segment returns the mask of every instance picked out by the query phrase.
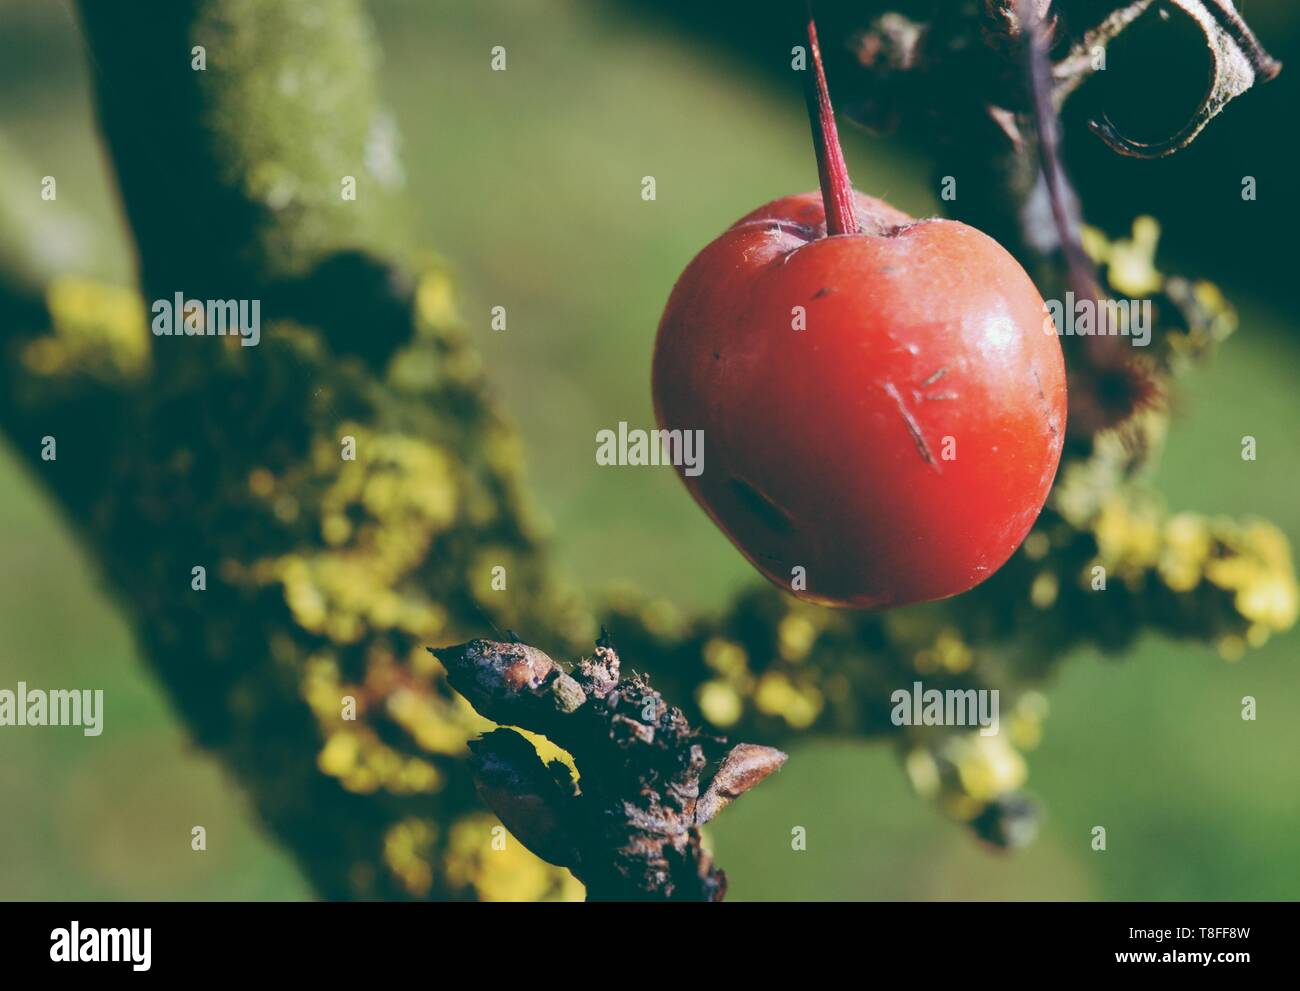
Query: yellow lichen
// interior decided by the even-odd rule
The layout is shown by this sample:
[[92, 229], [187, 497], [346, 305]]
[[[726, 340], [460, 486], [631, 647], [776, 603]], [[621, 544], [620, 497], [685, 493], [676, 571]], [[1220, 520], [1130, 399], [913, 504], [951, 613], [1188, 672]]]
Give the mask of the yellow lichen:
[[1048, 699], [1037, 691], [1030, 691], [1021, 696], [1012, 710], [1005, 719], [1010, 742], [1019, 750], [1033, 750], [1042, 739], [1042, 725], [1048, 711]]
[[1046, 534], [1040, 530], [1035, 530], [1028, 535], [1022, 547], [1024, 553], [1032, 560], [1037, 561], [1044, 558], [1050, 550], [1050, 540]]
[[429, 327], [441, 327], [456, 324], [458, 317], [453, 280], [445, 269], [434, 267], [428, 267], [422, 272], [416, 288], [415, 299], [418, 320]]
[[812, 725], [820, 714], [824, 703], [820, 691], [811, 683], [796, 684], [785, 673], [778, 671], [768, 671], [759, 680], [755, 694], [755, 705], [763, 714], [781, 716], [791, 728], [802, 729]]
[[1190, 591], [1201, 581], [1213, 542], [1209, 527], [1203, 518], [1191, 513], [1182, 513], [1172, 516], [1166, 521], [1163, 534], [1164, 542], [1158, 564], [1161, 579], [1174, 591]]
[[420, 898], [428, 894], [432, 887], [434, 878], [433, 855], [438, 833], [436, 824], [428, 819], [411, 817], [401, 820], [390, 826], [384, 836], [383, 855], [385, 864], [410, 895]]
[[731, 641], [715, 637], [707, 641], [702, 649], [705, 662], [710, 668], [727, 678], [734, 679], [744, 675], [748, 672], [748, 656], [742, 645]]
[[1165, 280], [1155, 266], [1155, 257], [1160, 235], [1159, 223], [1151, 216], [1139, 216], [1133, 221], [1131, 239], [1117, 239], [1109, 243], [1104, 235], [1092, 228], [1085, 229], [1084, 248], [1097, 260], [1106, 264], [1108, 281], [1115, 290], [1131, 298], [1148, 297], [1161, 289]]
[[1034, 579], [1030, 588], [1030, 601], [1037, 608], [1041, 610], [1049, 609], [1055, 604], [1059, 591], [1059, 581], [1055, 573], [1051, 571], [1041, 571]]
[[76, 372], [129, 379], [141, 377], [150, 366], [150, 344], [146, 308], [138, 292], [75, 277], [59, 276], [51, 280], [45, 292], [54, 332], [31, 342], [22, 352], [22, 360], [31, 371], [43, 375], [56, 375]]
[[916, 652], [914, 656], [914, 666], [919, 673], [928, 673], [941, 671], [952, 674], [959, 674], [969, 669], [973, 661], [973, 653], [967, 644], [962, 640], [958, 631], [951, 627], [943, 627], [938, 632], [930, 645]]
[[1297, 584], [1286, 538], [1275, 526], [1257, 521], [1241, 528], [1224, 522], [1215, 533], [1234, 553], [1218, 556], [1207, 562], [1205, 570], [1206, 579], [1219, 587], [1235, 591], [1234, 604], [1242, 616], [1265, 628], [1279, 631], [1287, 629], [1295, 623], [1300, 606], [1300, 589]]
[[1092, 525], [1099, 551], [1100, 563], [1123, 577], [1137, 577], [1145, 570], [1156, 565], [1161, 551], [1161, 532], [1158, 513], [1149, 507], [1137, 505], [1119, 493], [1104, 501], [1099, 515]]
[[585, 889], [569, 872], [549, 865], [534, 856], [493, 817], [482, 814], [470, 814], [452, 824], [443, 856], [443, 869], [449, 886], [455, 889], [470, 889], [483, 901], [574, 901], [582, 898]]
[[701, 712], [708, 721], [717, 727], [726, 728], [736, 723], [743, 713], [743, 702], [738, 692], [726, 681], [713, 680], [701, 683], [696, 692], [696, 700]]
[[789, 614], [781, 619], [777, 629], [779, 653], [784, 660], [792, 662], [800, 661], [807, 656], [816, 640], [818, 630], [814, 624], [802, 615]]
[[1027, 777], [1027, 769], [1023, 756], [1001, 735], [987, 737], [972, 733], [951, 738], [948, 755], [955, 765], [965, 792], [979, 802], [988, 802], [1023, 785]]

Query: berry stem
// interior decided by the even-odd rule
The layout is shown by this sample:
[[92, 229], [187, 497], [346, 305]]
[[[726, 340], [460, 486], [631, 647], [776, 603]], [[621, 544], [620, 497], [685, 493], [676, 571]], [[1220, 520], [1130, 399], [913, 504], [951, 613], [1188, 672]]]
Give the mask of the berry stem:
[[811, 0], [809, 0], [807, 30], [811, 63], [806, 80], [806, 98], [816, 154], [828, 235], [855, 234], [859, 232], [852, 187], [841, 148], [820, 52]]

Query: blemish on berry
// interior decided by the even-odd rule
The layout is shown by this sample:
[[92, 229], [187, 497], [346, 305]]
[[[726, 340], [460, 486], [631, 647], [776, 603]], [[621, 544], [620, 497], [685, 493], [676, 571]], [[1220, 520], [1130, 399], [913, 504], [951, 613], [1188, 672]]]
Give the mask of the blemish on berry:
[[732, 491], [739, 502], [770, 529], [778, 533], [785, 534], [791, 532], [793, 528], [791, 518], [768, 497], [744, 479], [734, 477], [729, 480]]
[[892, 382], [887, 382], [884, 387], [886, 393], [893, 399], [906, 426], [917, 448], [918, 452], [927, 463], [934, 467], [936, 471], [942, 472], [917, 422], [905, 405], [902, 397]]
[[941, 367], [921, 383], [921, 388], [925, 388], [939, 381], [947, 372], [947, 367]]

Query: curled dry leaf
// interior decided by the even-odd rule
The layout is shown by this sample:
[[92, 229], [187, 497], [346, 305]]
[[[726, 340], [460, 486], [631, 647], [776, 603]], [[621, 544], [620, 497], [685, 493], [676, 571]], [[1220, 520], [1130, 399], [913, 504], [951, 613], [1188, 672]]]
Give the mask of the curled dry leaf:
[[[1230, 0], [1165, 0], [1193, 20], [1203, 34], [1212, 58], [1212, 77], [1209, 87], [1192, 117], [1174, 134], [1154, 142], [1140, 142], [1124, 136], [1105, 114], [1089, 122], [1091, 129], [1114, 150], [1126, 156], [1149, 159], [1167, 156], [1187, 147], [1204, 128], [1231, 100], [1247, 91], [1257, 82], [1268, 82], [1281, 71], [1281, 63], [1269, 56], [1235, 8]], [[1150, 6], [1151, 0], [1128, 5], [1125, 10], [1140, 13]]]

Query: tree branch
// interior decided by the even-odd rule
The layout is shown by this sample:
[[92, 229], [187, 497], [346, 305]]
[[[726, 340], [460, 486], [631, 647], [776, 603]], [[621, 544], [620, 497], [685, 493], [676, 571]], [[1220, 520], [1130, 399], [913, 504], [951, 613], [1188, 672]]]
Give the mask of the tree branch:
[[[723, 740], [694, 731], [680, 710], [668, 706], [643, 675], [621, 676], [619, 655], [604, 637], [591, 657], [566, 674], [543, 652], [525, 645], [480, 640], [432, 651], [447, 668], [450, 683], [486, 717], [543, 735], [573, 755], [581, 781], [574, 783], [562, 761], [543, 766], [532, 746], [514, 731], [496, 730], [470, 745], [478, 792], [509, 829], [543, 859], [571, 870], [586, 886], [589, 900], [671, 900], [720, 901], [725, 894], [726, 880], [701, 845], [699, 828], [735, 799], [782, 766], [787, 755], [772, 748], [745, 744], [723, 751]], [[721, 761], [702, 793], [700, 784], [711, 758]]]
[[[629, 778], [604, 773], [612, 757], [578, 734], [574, 759], [595, 769], [576, 797], [508, 731], [477, 742], [472, 773], [467, 742], [484, 728], [423, 647], [461, 642], [489, 627], [518, 629], [556, 656], [576, 656], [605, 616], [623, 648], [682, 707], [687, 720], [770, 744], [810, 731], [893, 737], [918, 788], [995, 843], [1025, 836], [1024, 764], [1005, 737], [988, 748], [958, 734], [922, 738], [889, 722], [888, 694], [920, 674], [938, 687], [1002, 687], [1024, 721], [1042, 718], [1032, 691], [1074, 645], [1120, 649], [1146, 629], [1239, 649], [1295, 622], [1295, 581], [1285, 540], [1270, 526], [1166, 514], [1137, 478], [1145, 453], [1158, 446], [1166, 420], [1148, 411], [1070, 446], [1051, 505], [1022, 551], [993, 579], [959, 599], [878, 616], [812, 608], [767, 587], [746, 593], [720, 615], [675, 619], [650, 596], [592, 608], [555, 575], [519, 477], [516, 435], [490, 400], [478, 357], [458, 325], [446, 272], [402, 265], [404, 233], [384, 204], [397, 191], [367, 165], [391, 160], [364, 151], [391, 133], [376, 100], [371, 33], [352, 0], [166, 0], [113, 5], [83, 2], [104, 123], [140, 252], [144, 296], [82, 280], [0, 285], [0, 426], [87, 541], [154, 671], [198, 743], [219, 756], [250, 792], [257, 811], [325, 898], [537, 898], [573, 896], [573, 879], [511, 844], [498, 852], [475, 784], [536, 854], [595, 879], [597, 897], [616, 887], [609, 865], [630, 838], [626, 816], [615, 835], [582, 844], [607, 858], [599, 869], [579, 862], [565, 834], [508, 811], [490, 792], [516, 792], [591, 836], [590, 810], [630, 787]], [[246, 350], [213, 340], [151, 338], [145, 302], [182, 290], [192, 296], [265, 299], [263, 344]], [[1209, 350], [1230, 318], [1207, 292], [1157, 274], [1157, 353]], [[688, 812], [683, 798], [672, 831], [650, 830], [655, 858], [695, 850], [692, 830], [741, 792], [765, 750], [734, 750]], [[1027, 200], [1014, 170], [960, 205], [1008, 202], [1014, 227]], [[702, 856], [692, 852], [668, 871], [673, 892], [715, 892]], [[672, 747], [635, 743], [650, 763], [692, 754], [686, 727], [660, 701]], [[636, 699], [658, 698], [643, 680], [620, 678], [569, 675], [589, 701], [606, 679], [631, 680]], [[323, 79], [321, 107], [283, 80]], [[646, 801], [670, 804], [664, 785], [688, 780], [664, 770]], [[356, 203], [337, 196], [343, 174], [363, 180]], [[189, 69], [190, 47], [207, 44], [207, 73]], [[41, 436], [58, 437], [58, 461], [39, 459]], [[509, 594], [492, 591], [495, 566], [509, 571]], [[193, 567], [206, 567], [206, 589], [192, 587]], [[342, 438], [355, 440], [355, 461], [340, 456]], [[1098, 565], [1110, 576], [1104, 591], [1091, 584]], [[1103, 280], [1119, 277], [1100, 247]], [[987, 774], [950, 773], [974, 760]], [[167, 148], [158, 148], [158, 122], [168, 124]]]

